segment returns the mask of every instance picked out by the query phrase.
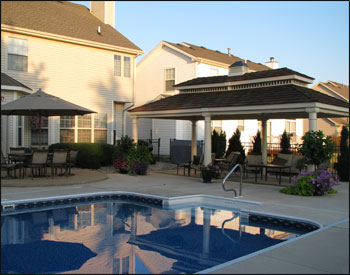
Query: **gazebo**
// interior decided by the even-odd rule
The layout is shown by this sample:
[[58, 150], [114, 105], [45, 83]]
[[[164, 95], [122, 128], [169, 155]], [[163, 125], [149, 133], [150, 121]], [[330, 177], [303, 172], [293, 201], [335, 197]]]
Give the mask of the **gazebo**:
[[192, 120], [192, 156], [196, 154], [196, 121], [205, 120], [204, 137], [204, 164], [208, 164], [211, 160], [211, 120], [227, 120], [256, 119], [262, 121], [262, 153], [264, 165], [267, 161], [267, 119], [309, 119], [309, 130], [317, 131], [317, 118], [349, 117], [349, 107], [348, 103], [306, 87], [312, 82], [313, 78], [286, 68], [248, 73], [230, 72], [227, 76], [204, 77], [194, 79], [175, 85], [180, 91], [177, 95], [172, 96], [139, 106], [129, 110], [133, 123], [133, 139], [137, 141], [137, 122], [139, 118], [151, 118], [185, 120]]

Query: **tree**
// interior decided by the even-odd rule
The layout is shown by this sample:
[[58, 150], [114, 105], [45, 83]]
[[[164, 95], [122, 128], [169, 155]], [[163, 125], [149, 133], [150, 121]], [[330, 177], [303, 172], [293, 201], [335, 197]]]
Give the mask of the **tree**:
[[343, 127], [341, 133], [340, 149], [340, 153], [337, 159], [337, 163], [334, 164], [334, 168], [335, 168], [341, 181], [349, 181], [349, 131], [348, 127], [344, 126]]
[[290, 140], [290, 135], [287, 134], [286, 130], [285, 130], [282, 135], [280, 142], [281, 152], [279, 153], [287, 154], [291, 154], [291, 149], [290, 151], [291, 147]]
[[227, 156], [232, 152], [237, 151], [241, 153], [241, 155], [239, 159], [238, 158], [238, 163], [243, 164], [243, 163], [245, 159], [245, 152], [240, 140], [241, 133], [239, 129], [237, 127], [236, 131], [229, 140], [229, 145], [225, 156]]
[[220, 131], [220, 133], [219, 133], [215, 130], [213, 130], [212, 135], [212, 153], [215, 153], [217, 158], [221, 158], [224, 156], [226, 149], [226, 134], [224, 131]]
[[258, 153], [261, 154], [261, 134], [259, 130], [258, 130], [256, 134], [257, 135], [253, 137], [253, 148], [252, 152], [254, 153]]
[[330, 159], [333, 153], [334, 147], [335, 145], [332, 140], [330, 136], [325, 137], [324, 133], [320, 130], [321, 131], [312, 131], [306, 132], [302, 138], [303, 142], [297, 150], [303, 155], [305, 159], [305, 163], [308, 164], [315, 165], [317, 169], [320, 164]]

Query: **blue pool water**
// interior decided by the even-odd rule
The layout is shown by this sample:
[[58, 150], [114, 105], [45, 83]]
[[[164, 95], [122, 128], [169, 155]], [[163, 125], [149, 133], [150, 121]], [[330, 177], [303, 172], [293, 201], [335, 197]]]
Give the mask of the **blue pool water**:
[[243, 256], [317, 229], [315, 225], [283, 219], [272, 218], [252, 213], [244, 216], [239, 212], [196, 206], [179, 209], [165, 209], [160, 205], [149, 204], [118, 199], [93, 202], [75, 203], [37, 207], [7, 212], [3, 211], [1, 221], [1, 274], [18, 273], [85, 273], [124, 274], [195, 273], [217, 265]]

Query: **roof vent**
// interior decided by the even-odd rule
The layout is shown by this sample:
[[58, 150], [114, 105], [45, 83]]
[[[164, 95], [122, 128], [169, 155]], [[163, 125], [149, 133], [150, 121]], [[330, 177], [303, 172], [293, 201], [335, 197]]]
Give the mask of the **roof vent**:
[[97, 31], [98, 34], [101, 34], [101, 28], [102, 27], [98, 26]]
[[228, 76], [235, 76], [242, 75], [248, 72], [249, 71], [249, 67], [248, 66], [245, 62], [241, 61], [237, 61], [229, 66], [229, 72]]

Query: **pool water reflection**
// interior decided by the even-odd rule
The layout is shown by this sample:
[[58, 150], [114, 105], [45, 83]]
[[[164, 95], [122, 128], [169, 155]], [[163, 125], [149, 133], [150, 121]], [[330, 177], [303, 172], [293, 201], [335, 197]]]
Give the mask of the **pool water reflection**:
[[[78, 205], [17, 214], [3, 214], [1, 221], [1, 273], [27, 273], [29, 266], [38, 266], [38, 270], [31, 273], [40, 273], [45, 265], [53, 265], [47, 260], [42, 260], [42, 255], [31, 248], [31, 257], [25, 257], [29, 245], [39, 241], [46, 241], [81, 244], [93, 252], [78, 266], [66, 267], [59, 270], [50, 270], [50, 266], [46, 266], [45, 273], [66, 273], [125, 274], [194, 273], [248, 254], [299, 235], [291, 230], [280, 230], [275, 227], [251, 225], [238, 214], [231, 211], [198, 207], [173, 210], [166, 210], [159, 207], [155, 207], [122, 201], [109, 201], [82, 205]], [[61, 249], [58, 253], [62, 255], [67, 253], [66, 249], [72, 249], [68, 247]], [[13, 244], [22, 252], [14, 252]]]

